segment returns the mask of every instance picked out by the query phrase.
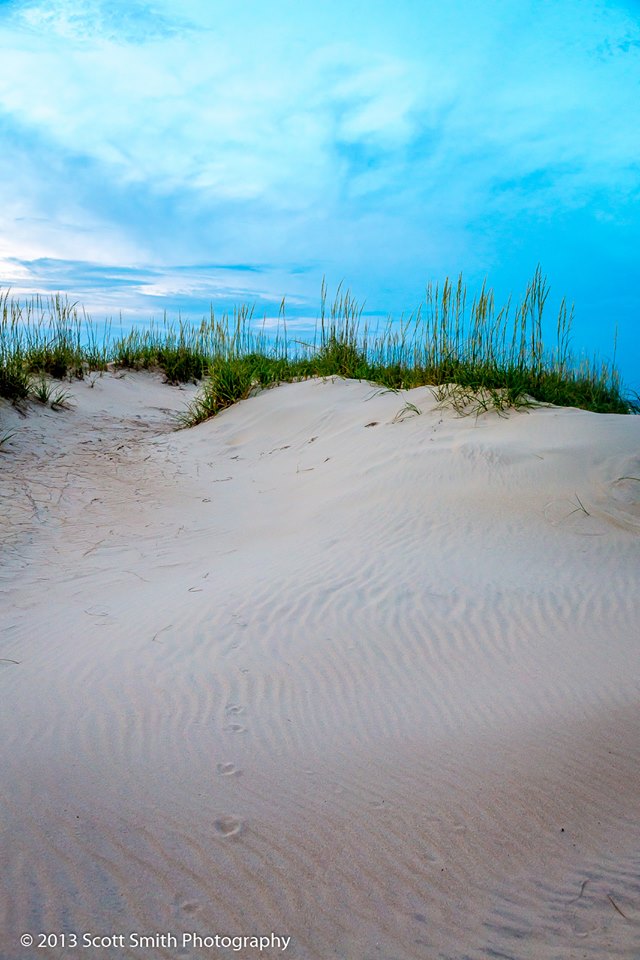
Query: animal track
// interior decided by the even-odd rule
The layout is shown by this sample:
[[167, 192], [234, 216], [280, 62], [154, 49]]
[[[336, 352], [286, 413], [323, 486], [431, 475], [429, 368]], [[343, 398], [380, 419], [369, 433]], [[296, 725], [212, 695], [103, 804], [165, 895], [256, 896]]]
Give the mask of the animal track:
[[234, 764], [230, 762], [223, 763], [218, 763], [216, 767], [216, 771], [218, 775], [225, 776], [239, 776], [242, 771]]
[[242, 733], [246, 732], [246, 727], [239, 723], [231, 722], [224, 725], [223, 728], [224, 731], [236, 733]]
[[240, 705], [232, 703], [229, 703], [225, 708], [226, 715], [235, 715], [240, 714], [244, 712], [244, 708]]
[[243, 827], [242, 821], [233, 816], [224, 816], [214, 820], [214, 827], [216, 831], [220, 836], [225, 837], [237, 836], [241, 831]]
[[[226, 723], [223, 726], [223, 730], [235, 733], [242, 733], [246, 732], [246, 726], [236, 720], [228, 719]], [[231, 718], [239, 716], [244, 713], [244, 707], [235, 703], [228, 703], [225, 708], [225, 714], [227, 718]]]
[[182, 905], [182, 911], [187, 914], [193, 914], [197, 912], [200, 908], [200, 904], [196, 902], [187, 902]]

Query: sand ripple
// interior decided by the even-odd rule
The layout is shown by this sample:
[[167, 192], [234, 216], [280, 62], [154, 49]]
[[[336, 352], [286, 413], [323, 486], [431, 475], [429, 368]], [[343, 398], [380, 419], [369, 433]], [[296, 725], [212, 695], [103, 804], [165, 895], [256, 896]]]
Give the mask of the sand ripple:
[[[80, 396], [71, 439], [64, 418], [24, 421], [23, 446], [5, 475], [7, 544], [2, 575], [5, 594], [0, 660], [1, 880], [0, 956], [9, 960], [43, 956], [18, 945], [23, 931], [117, 933], [195, 930], [206, 936], [278, 932], [293, 937], [287, 955], [302, 958], [514, 958], [637, 957], [640, 932], [640, 742], [638, 738], [639, 498], [638, 420], [547, 409], [473, 421], [436, 410], [429, 390], [411, 392], [421, 416], [397, 419], [405, 399], [355, 382], [307, 382], [271, 390], [191, 432], [167, 433], [156, 408], [168, 406], [166, 388], [139, 380], [121, 398], [117, 381], [106, 380]], [[201, 957], [197, 949], [101, 949], [100, 957]], [[126, 434], [104, 426], [99, 445], [91, 426], [120, 405]]]

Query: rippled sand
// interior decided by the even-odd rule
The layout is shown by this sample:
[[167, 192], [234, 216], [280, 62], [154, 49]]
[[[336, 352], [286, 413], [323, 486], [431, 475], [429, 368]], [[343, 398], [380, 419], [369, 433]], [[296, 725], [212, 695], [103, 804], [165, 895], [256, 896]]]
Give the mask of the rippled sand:
[[[0, 459], [3, 526], [0, 737], [0, 956], [5, 960], [82, 957], [274, 957], [353, 960], [637, 958], [640, 954], [640, 480], [640, 419], [553, 408], [461, 419], [438, 409], [428, 388], [393, 395], [356, 381], [309, 381], [269, 390], [191, 431], [171, 432], [171, 412], [191, 396], [141, 373], [76, 384], [74, 409], [56, 413], [35, 408], [25, 420], [3, 404], [2, 425], [17, 434]], [[124, 946], [23, 948], [18, 939], [27, 931], [125, 938]], [[287, 950], [183, 945], [182, 936], [291, 936]], [[178, 944], [137, 946], [131, 935], [170, 934]]]

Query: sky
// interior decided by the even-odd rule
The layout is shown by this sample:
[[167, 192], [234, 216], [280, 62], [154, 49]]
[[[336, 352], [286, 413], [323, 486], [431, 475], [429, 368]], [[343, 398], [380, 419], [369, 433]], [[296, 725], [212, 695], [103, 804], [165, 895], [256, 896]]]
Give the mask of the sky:
[[575, 304], [573, 350], [611, 360], [617, 330], [616, 360], [627, 386], [640, 391], [640, 0], [312, 0], [126, 0], [0, 0], [0, 287], [19, 295], [62, 291], [84, 304], [95, 319], [122, 314], [128, 324], [167, 314], [199, 317], [248, 302], [259, 316], [275, 317], [284, 295], [290, 323], [304, 325], [317, 316], [323, 276], [331, 293], [343, 281], [371, 317], [406, 316], [423, 301], [427, 283], [463, 274], [471, 293], [486, 279], [500, 301], [520, 296], [539, 262], [550, 286], [549, 315], [552, 327], [561, 297]]

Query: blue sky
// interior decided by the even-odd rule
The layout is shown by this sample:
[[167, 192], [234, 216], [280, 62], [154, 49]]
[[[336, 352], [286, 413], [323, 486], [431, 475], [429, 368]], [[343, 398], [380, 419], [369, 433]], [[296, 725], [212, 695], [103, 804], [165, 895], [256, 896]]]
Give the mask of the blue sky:
[[573, 0], [339, 0], [179, 0], [111, 2], [104, 0], [0, 0], [0, 286], [17, 294], [65, 290], [94, 314], [147, 318], [163, 312], [199, 315], [243, 302], [256, 303], [257, 314], [275, 315], [284, 294], [291, 317], [316, 317], [322, 276], [333, 290], [342, 279], [372, 314], [406, 314], [420, 305], [427, 282], [462, 272], [472, 290], [487, 276], [499, 299], [521, 293], [539, 261], [551, 284], [550, 313], [563, 295], [575, 303], [574, 347], [609, 357], [617, 323], [619, 366], [628, 385], [640, 390], [640, 3]]

